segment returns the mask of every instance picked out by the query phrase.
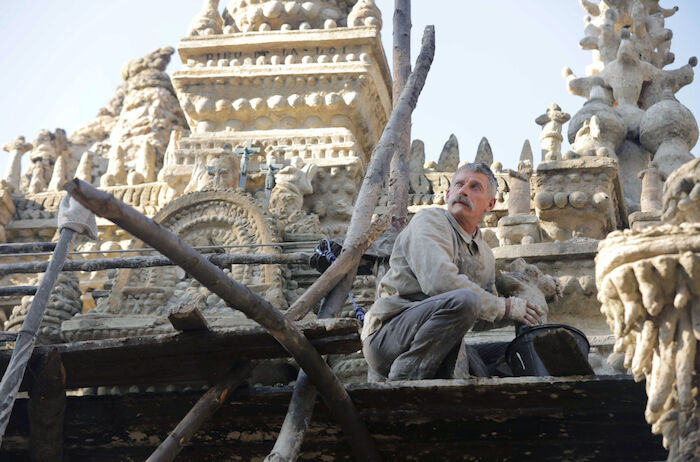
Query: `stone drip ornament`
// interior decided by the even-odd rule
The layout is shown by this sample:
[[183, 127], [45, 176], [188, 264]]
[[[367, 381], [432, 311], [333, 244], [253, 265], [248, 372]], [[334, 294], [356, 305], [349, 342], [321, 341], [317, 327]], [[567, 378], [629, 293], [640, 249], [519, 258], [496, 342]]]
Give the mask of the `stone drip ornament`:
[[696, 460], [700, 455], [700, 412], [698, 408], [698, 378], [700, 360], [697, 343], [700, 338], [700, 159], [695, 159], [683, 165], [670, 175], [664, 186], [663, 224], [646, 228], [640, 231], [630, 230], [612, 232], [599, 246], [599, 252], [596, 258], [596, 281], [601, 309], [616, 339], [614, 351], [624, 354], [624, 366], [630, 370], [636, 381], [645, 380], [648, 398], [645, 416], [654, 434], [663, 434], [665, 447], [670, 451], [669, 460]]

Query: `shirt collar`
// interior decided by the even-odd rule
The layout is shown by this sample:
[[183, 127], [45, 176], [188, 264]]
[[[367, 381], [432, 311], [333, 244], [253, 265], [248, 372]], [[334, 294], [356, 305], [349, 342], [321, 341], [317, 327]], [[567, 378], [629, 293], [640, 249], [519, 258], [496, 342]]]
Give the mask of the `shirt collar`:
[[480, 229], [478, 226], [473, 234], [466, 232], [459, 224], [454, 217], [449, 211], [445, 210], [445, 213], [450, 223], [454, 229], [464, 241], [467, 244], [471, 244], [472, 241], [481, 239], [481, 234]]

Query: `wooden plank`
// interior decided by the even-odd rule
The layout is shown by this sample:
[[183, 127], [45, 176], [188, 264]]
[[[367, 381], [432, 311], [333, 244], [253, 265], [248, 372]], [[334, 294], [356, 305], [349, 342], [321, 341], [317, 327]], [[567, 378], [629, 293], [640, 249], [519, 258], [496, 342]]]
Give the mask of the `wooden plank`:
[[[643, 415], [646, 398], [643, 384], [634, 383], [628, 375], [615, 377], [483, 379], [456, 381], [440, 380], [353, 385], [347, 388], [386, 460], [514, 460], [537, 461], [593, 460], [658, 461], [667, 459], [660, 437], [652, 435]], [[69, 397], [66, 412], [66, 459], [77, 462], [96, 460], [107, 461], [144, 460], [198, 399], [200, 392], [128, 394], [123, 396], [97, 396]], [[291, 397], [292, 387], [268, 387], [264, 388], [242, 388], [234, 392], [220, 411], [190, 441], [181, 454], [182, 460], [251, 460], [264, 457], [272, 448]], [[322, 402], [317, 401], [314, 418], [309, 427], [300, 460], [354, 460], [338, 426], [334, 424]], [[0, 460], [22, 461], [22, 454], [28, 449], [28, 441], [22, 442], [22, 422], [13, 420], [7, 434], [15, 438], [11, 448], [0, 447]]]
[[167, 317], [172, 325], [177, 331], [194, 331], [209, 330], [209, 325], [199, 309], [193, 305], [183, 305], [172, 308]]
[[[191, 333], [179, 333], [77, 342], [66, 344], [50, 345], [60, 352], [66, 372], [66, 387], [71, 388], [97, 386], [194, 382], [212, 382], [223, 377], [236, 360], [290, 357], [289, 353], [262, 327], [252, 324], [238, 327]], [[337, 354], [354, 352], [361, 348], [357, 320], [347, 318], [311, 322], [298, 325], [302, 332], [320, 354]], [[0, 371], [5, 369], [9, 360], [10, 352], [0, 352]], [[36, 354], [42, 354], [49, 346], [36, 346]]]

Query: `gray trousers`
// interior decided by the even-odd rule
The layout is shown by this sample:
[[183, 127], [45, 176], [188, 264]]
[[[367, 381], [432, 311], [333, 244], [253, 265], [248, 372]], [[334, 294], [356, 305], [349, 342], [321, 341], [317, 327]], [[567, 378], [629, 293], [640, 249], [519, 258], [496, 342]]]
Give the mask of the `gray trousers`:
[[433, 296], [421, 301], [411, 303], [409, 307], [394, 317], [383, 322], [382, 327], [363, 341], [363, 353], [372, 371], [389, 380], [413, 380], [434, 378], [443, 362], [452, 351], [456, 352], [464, 335], [475, 322], [480, 309], [480, 299], [472, 290], [460, 289]]

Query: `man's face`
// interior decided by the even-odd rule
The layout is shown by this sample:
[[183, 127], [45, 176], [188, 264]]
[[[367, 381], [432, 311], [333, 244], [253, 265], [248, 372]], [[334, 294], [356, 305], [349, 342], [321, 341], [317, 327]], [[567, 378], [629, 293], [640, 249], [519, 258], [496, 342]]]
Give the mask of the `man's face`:
[[488, 178], [485, 174], [464, 170], [457, 174], [446, 193], [446, 201], [448, 206], [448, 210], [463, 227], [466, 224], [476, 226], [486, 212], [492, 210], [497, 199], [490, 197], [488, 187], [489, 182]]

